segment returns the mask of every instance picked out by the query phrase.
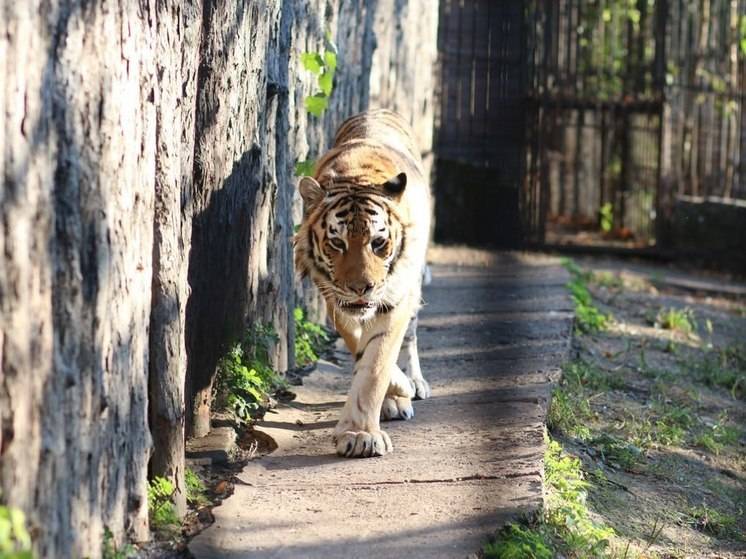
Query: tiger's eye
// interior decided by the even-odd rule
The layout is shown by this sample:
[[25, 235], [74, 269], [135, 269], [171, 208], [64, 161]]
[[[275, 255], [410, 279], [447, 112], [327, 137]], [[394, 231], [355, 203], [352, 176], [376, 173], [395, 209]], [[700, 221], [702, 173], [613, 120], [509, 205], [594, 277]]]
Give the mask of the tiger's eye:
[[378, 237], [371, 242], [371, 246], [373, 250], [377, 252], [381, 250], [385, 247], [387, 243], [387, 239], [382, 237]]

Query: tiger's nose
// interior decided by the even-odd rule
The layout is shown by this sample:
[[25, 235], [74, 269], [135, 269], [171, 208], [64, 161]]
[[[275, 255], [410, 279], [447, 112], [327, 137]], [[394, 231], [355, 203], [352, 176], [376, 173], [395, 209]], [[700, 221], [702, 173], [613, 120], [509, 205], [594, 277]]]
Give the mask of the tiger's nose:
[[374, 284], [364, 280], [357, 281], [351, 282], [347, 286], [355, 293], [361, 295], [366, 295], [370, 293], [374, 288]]

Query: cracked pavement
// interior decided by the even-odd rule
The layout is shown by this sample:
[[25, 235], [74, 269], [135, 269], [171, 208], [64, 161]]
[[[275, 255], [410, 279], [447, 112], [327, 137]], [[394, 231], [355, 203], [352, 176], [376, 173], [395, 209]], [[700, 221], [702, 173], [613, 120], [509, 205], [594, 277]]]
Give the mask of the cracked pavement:
[[346, 558], [391, 557], [464, 558], [476, 553], [496, 529], [518, 515], [534, 513], [541, 508], [545, 416], [551, 386], [569, 352], [573, 316], [572, 303], [564, 286], [569, 278], [556, 260], [538, 256], [454, 249], [431, 251], [433, 283], [425, 288], [418, 335], [423, 372], [433, 388], [433, 398], [415, 402], [415, 419], [383, 423], [394, 444], [394, 452], [378, 459], [338, 459], [331, 442], [332, 429], [350, 383], [351, 360], [346, 350], [338, 349], [332, 361], [322, 361], [297, 390], [297, 399], [266, 415], [256, 428], [272, 437], [279, 446], [273, 453], [250, 462], [239, 475], [234, 494], [214, 510], [215, 522], [188, 545], [196, 559], [281, 558]]

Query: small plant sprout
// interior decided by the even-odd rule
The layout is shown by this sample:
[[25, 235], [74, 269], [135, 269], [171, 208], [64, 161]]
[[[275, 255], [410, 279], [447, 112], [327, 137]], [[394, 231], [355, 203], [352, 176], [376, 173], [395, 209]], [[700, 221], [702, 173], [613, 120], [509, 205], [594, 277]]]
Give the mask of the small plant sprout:
[[599, 213], [599, 222], [601, 229], [604, 233], [609, 233], [613, 228], [613, 205], [607, 202], [600, 208]]
[[576, 315], [576, 327], [579, 332], [584, 333], [592, 333], [602, 331], [607, 329], [612, 319], [610, 315], [603, 314], [594, 304], [590, 293], [587, 287], [587, 282], [592, 278], [592, 274], [581, 269], [571, 260], [566, 259], [562, 260], [563, 265], [573, 277], [567, 285], [575, 305]]
[[548, 440], [548, 446], [545, 456], [545, 477], [548, 493], [544, 515], [538, 523], [524, 525], [514, 523], [501, 530], [494, 541], [484, 546], [484, 557], [491, 559], [549, 559], [553, 557], [575, 557], [580, 558], [605, 557], [611, 540], [615, 535], [614, 529], [593, 520], [585, 499], [589, 485], [585, 478], [579, 459], [565, 454], [561, 446], [555, 440]]
[[185, 472], [185, 481], [187, 489], [187, 500], [189, 504], [195, 507], [200, 507], [208, 504], [209, 502], [205, 494], [206, 492], [206, 487], [204, 483], [193, 470], [187, 468]]
[[316, 117], [320, 117], [328, 107], [329, 99], [333, 90], [333, 83], [337, 65], [337, 48], [331, 38], [331, 34], [327, 32], [325, 38], [325, 49], [319, 52], [306, 52], [302, 54], [300, 58], [302, 66], [317, 77], [317, 83], [319, 91], [305, 98], [304, 103], [307, 111]]
[[0, 556], [4, 559], [32, 559], [33, 557], [31, 550], [31, 540], [26, 527], [26, 521], [24, 513], [17, 508], [0, 505]]
[[316, 162], [313, 160], [306, 160], [297, 162], [294, 169], [294, 173], [296, 177], [312, 176], [314, 172]]
[[157, 531], [163, 531], [172, 530], [180, 524], [173, 501], [173, 495], [175, 491], [175, 486], [168, 478], [157, 476], [149, 482], [147, 491], [148, 501], [148, 506], [151, 528]]
[[296, 364], [301, 367], [306, 366], [315, 362], [319, 359], [319, 354], [329, 342], [329, 335], [322, 326], [309, 321], [305, 318], [305, 314], [302, 308], [299, 307], [294, 310], [294, 318], [296, 330], [295, 345], [295, 356]]
[[686, 335], [690, 335], [695, 331], [696, 323], [693, 311], [689, 308], [681, 309], [669, 308], [660, 310], [656, 318], [656, 324], [664, 329], [674, 331]]
[[286, 385], [285, 381], [273, 368], [270, 358], [270, 351], [278, 339], [272, 325], [255, 324], [248, 329], [242, 341], [234, 343], [226, 354], [218, 363], [218, 372], [213, 392], [217, 407], [232, 411], [239, 422], [249, 421], [269, 398], [269, 394]]
[[136, 550], [131, 544], [125, 544], [121, 546], [117, 546], [112, 533], [108, 527], [104, 527], [104, 536], [101, 554], [102, 559], [128, 559], [135, 554]]

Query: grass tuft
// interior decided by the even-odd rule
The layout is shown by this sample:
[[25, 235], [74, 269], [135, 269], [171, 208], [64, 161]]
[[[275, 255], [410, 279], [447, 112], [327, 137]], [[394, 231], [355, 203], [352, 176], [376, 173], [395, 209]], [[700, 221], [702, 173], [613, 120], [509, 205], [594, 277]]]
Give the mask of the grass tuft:
[[0, 557], [3, 559], [32, 559], [31, 544], [31, 539], [26, 527], [26, 519], [24, 513], [20, 510], [14, 507], [0, 505]]
[[200, 507], [209, 504], [209, 501], [206, 496], [206, 487], [204, 483], [194, 471], [188, 468], [185, 470], [185, 480], [187, 491], [187, 500], [189, 504], [195, 507]]
[[609, 315], [603, 314], [594, 304], [590, 293], [587, 287], [587, 283], [593, 278], [592, 273], [584, 271], [571, 260], [564, 258], [561, 262], [571, 275], [571, 280], [567, 285], [575, 305], [576, 323], [577, 330], [582, 333], [592, 333], [606, 330], [613, 318]]
[[546, 536], [543, 532], [515, 524], [509, 524], [500, 531], [495, 542], [490, 542], [484, 546], [484, 559], [552, 559], [554, 555], [551, 547], [546, 540]]
[[681, 309], [671, 308], [659, 310], [656, 318], [655, 323], [664, 329], [678, 332], [685, 335], [689, 335], [695, 332], [696, 328], [696, 322], [694, 312], [688, 308]]
[[700, 506], [690, 507], [687, 512], [687, 517], [692, 526], [699, 531], [720, 538], [730, 538], [735, 537], [742, 540], [744, 536], [737, 529], [736, 517], [723, 513], [704, 504]]
[[307, 320], [304, 311], [299, 307], [294, 310], [294, 316], [296, 332], [295, 339], [295, 357], [296, 365], [302, 367], [309, 365], [315, 362], [319, 359], [319, 355], [329, 343], [330, 339], [326, 330], [320, 325]]
[[113, 534], [108, 527], [104, 527], [104, 538], [101, 553], [102, 559], [127, 559], [133, 556], [136, 552], [135, 548], [130, 544], [126, 544], [120, 547], [116, 545]]
[[719, 387], [728, 390], [733, 398], [746, 399], [746, 345], [738, 344], [715, 349], [709, 352], [698, 360], [681, 361], [680, 365], [695, 381], [700, 382], [710, 387]]
[[149, 481], [147, 491], [149, 515], [151, 528], [157, 531], [170, 530], [179, 526], [180, 522], [176, 512], [173, 497], [175, 490], [174, 484], [168, 479], [157, 475], [155, 478]]
[[540, 559], [563, 556], [588, 558], [605, 557], [610, 541], [615, 534], [611, 528], [593, 520], [586, 502], [588, 483], [585, 478], [579, 459], [565, 454], [558, 442], [549, 439], [545, 459], [545, 478], [548, 494], [545, 512], [541, 521], [532, 526], [511, 524], [499, 532], [495, 541], [484, 547], [485, 557], [491, 559], [533, 558]]
[[277, 341], [277, 336], [271, 325], [255, 324], [246, 334], [243, 340], [232, 345], [227, 353], [218, 363], [218, 371], [214, 387], [213, 394], [217, 409], [231, 410], [239, 421], [248, 421], [259, 409], [260, 405], [266, 402], [270, 393], [286, 384], [283, 378], [273, 368], [270, 361], [270, 349]]

